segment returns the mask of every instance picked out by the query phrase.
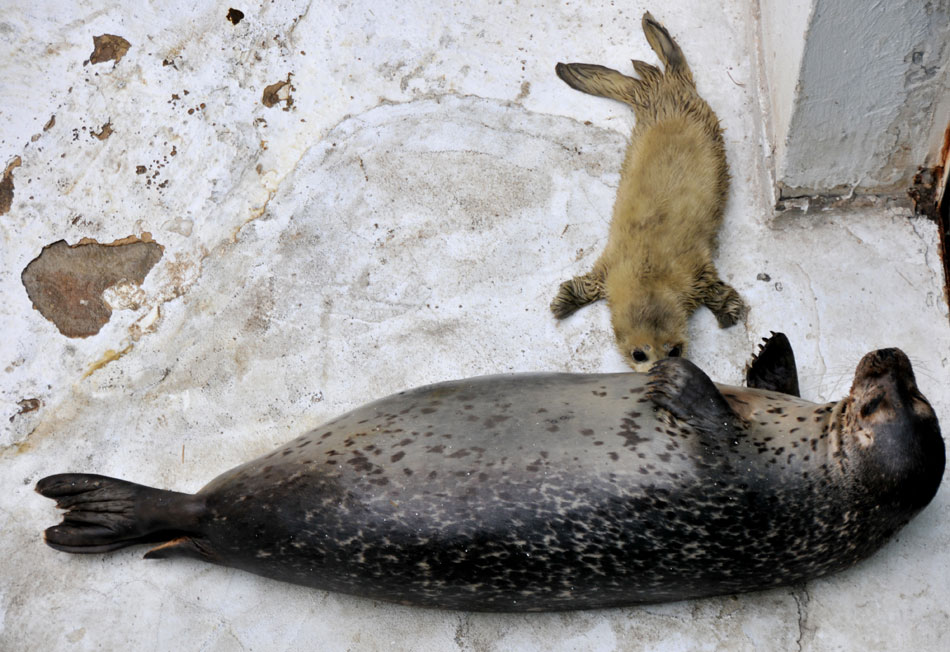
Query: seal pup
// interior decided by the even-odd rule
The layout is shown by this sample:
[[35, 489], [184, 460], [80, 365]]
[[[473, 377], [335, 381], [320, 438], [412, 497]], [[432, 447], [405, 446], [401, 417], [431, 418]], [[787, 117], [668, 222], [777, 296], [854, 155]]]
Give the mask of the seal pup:
[[[683, 357], [660, 360], [648, 374], [520, 374], [459, 380], [413, 389], [360, 407], [262, 457], [225, 472], [192, 496], [97, 475], [64, 473], [39, 480], [36, 489], [66, 510], [62, 523], [45, 530], [48, 545], [70, 553], [98, 553], [146, 542], [159, 542], [146, 558], [191, 557], [313, 587], [412, 605], [482, 611], [532, 611], [601, 608], [749, 591], [804, 581], [846, 568], [871, 554], [933, 498], [944, 470], [944, 445], [933, 410], [917, 388], [908, 358], [896, 348], [866, 354], [858, 366], [849, 396], [822, 406], [769, 390], [717, 385]], [[755, 364], [766, 377], [779, 378], [766, 360]]]
[[688, 344], [687, 320], [701, 303], [713, 311], [721, 328], [735, 324], [747, 310], [737, 291], [721, 280], [712, 260], [729, 188], [728, 167], [718, 118], [698, 93], [683, 52], [667, 31], [648, 12], [643, 15], [642, 27], [648, 41], [664, 65], [665, 71], [641, 61], [632, 60], [639, 80], [602, 66], [582, 63], [557, 64], [555, 73], [573, 89], [627, 103], [634, 111], [637, 120], [625, 156], [606, 247], [590, 272], [562, 283], [550, 307], [559, 320], [592, 302], [607, 298], [615, 340], [627, 363], [636, 371], [646, 371], [657, 359], [684, 355]]

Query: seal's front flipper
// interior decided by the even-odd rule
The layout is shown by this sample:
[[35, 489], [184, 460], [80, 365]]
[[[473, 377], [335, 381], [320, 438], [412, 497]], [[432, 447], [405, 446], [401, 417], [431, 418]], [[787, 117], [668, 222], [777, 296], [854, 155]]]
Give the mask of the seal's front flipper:
[[48, 528], [45, 532], [45, 543], [58, 550], [73, 553], [102, 553], [135, 544], [168, 540], [197, 528], [197, 499], [193, 495], [157, 489], [113, 478], [90, 474], [60, 474], [44, 478], [37, 483], [36, 491], [46, 497], [54, 499], [59, 507], [66, 510], [61, 524]]
[[800, 393], [795, 358], [788, 339], [783, 333], [772, 332], [770, 337], [764, 339], [764, 343], [760, 347], [759, 353], [753, 357], [746, 369], [746, 387], [770, 390], [794, 396], [800, 398]]
[[654, 363], [649, 373], [648, 391], [647, 395], [656, 407], [699, 430], [717, 433], [742, 427], [743, 423], [741, 418], [735, 414], [712, 380], [694, 364], [685, 358], [675, 357], [661, 359]]
[[600, 65], [580, 63], [556, 63], [556, 74], [566, 83], [574, 89], [590, 94], [620, 101], [635, 106], [641, 106], [643, 102], [643, 87], [641, 82], [612, 69]]

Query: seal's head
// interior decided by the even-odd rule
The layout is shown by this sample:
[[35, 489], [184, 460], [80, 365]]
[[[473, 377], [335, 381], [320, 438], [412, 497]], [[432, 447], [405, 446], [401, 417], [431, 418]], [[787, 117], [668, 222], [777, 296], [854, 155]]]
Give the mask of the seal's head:
[[683, 356], [687, 346], [687, 337], [686, 333], [688, 316], [673, 293], [649, 293], [640, 300], [630, 304], [623, 310], [611, 310], [611, 319], [617, 345], [626, 362], [636, 371], [644, 373], [649, 371], [654, 362], [660, 359]]
[[847, 418], [847, 431], [866, 447], [875, 470], [873, 480], [877, 483], [901, 488], [901, 502], [911, 508], [921, 509], [933, 498], [942, 477], [945, 463], [945, 447], [934, 410], [918, 389], [910, 361], [900, 349], [891, 348], [878, 350], [865, 355], [857, 367], [853, 384], [846, 402]]

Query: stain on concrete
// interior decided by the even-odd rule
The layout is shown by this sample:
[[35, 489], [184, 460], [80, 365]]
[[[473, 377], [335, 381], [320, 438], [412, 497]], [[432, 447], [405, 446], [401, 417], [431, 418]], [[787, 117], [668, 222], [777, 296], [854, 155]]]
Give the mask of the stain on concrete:
[[274, 106], [281, 102], [285, 103], [283, 110], [288, 111], [293, 104], [293, 100], [291, 93], [294, 89], [290, 83], [291, 75], [289, 73], [287, 79], [267, 86], [264, 90], [262, 96], [262, 103], [269, 108]]
[[142, 239], [131, 237], [108, 244], [85, 240], [75, 245], [68, 245], [63, 239], [49, 245], [22, 271], [21, 280], [34, 307], [47, 319], [54, 323], [61, 333], [68, 337], [87, 337], [95, 334], [111, 319], [112, 309], [103, 299], [103, 291], [120, 283], [141, 284], [150, 270], [163, 255], [163, 246], [151, 240], [150, 235], [144, 233]]
[[17, 155], [5, 168], [0, 185], [0, 215], [4, 215], [10, 210], [13, 201], [14, 193], [13, 170], [21, 165], [21, 158]]
[[135, 344], [129, 343], [126, 347], [118, 351], [111, 349], [106, 350], [99, 360], [90, 365], [82, 377], [84, 379], [92, 375], [95, 371], [120, 358], [132, 350]]
[[244, 13], [238, 9], [230, 8], [226, 16], [227, 20], [236, 25], [242, 21], [244, 17]]
[[108, 34], [93, 37], [94, 43], [94, 50], [90, 56], [89, 63], [96, 64], [113, 60], [117, 65], [127, 53], [131, 45], [127, 40], [120, 36]]

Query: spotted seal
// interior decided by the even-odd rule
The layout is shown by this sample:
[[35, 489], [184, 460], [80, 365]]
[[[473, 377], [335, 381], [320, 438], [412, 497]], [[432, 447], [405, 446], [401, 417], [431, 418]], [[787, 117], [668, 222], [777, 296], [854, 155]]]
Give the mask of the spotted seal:
[[747, 309], [737, 290], [721, 280], [714, 264], [715, 245], [728, 195], [729, 175], [721, 129], [716, 115], [698, 92], [684, 54], [669, 32], [647, 12], [642, 19], [642, 31], [664, 66], [663, 70], [639, 60], [632, 61], [638, 79], [599, 65], [580, 63], [557, 63], [556, 74], [575, 90], [623, 102], [632, 108], [637, 119], [624, 159], [606, 247], [589, 272], [562, 282], [550, 307], [556, 318], [563, 318], [593, 301], [607, 299], [616, 342], [627, 363], [636, 371], [646, 371], [656, 359], [685, 355], [687, 344], [687, 320], [703, 303], [714, 312], [721, 328], [736, 324]]
[[67, 511], [61, 524], [45, 530], [48, 545], [71, 553], [97, 553], [145, 542], [161, 542], [146, 558], [192, 557], [299, 584], [406, 604], [467, 610], [528, 611], [599, 608], [748, 591], [803, 581], [848, 567], [874, 552], [934, 497], [944, 469], [944, 445], [933, 409], [917, 389], [909, 360], [898, 348], [869, 352], [859, 363], [849, 395], [839, 402], [818, 405], [773, 390], [797, 385], [785, 342], [765, 347], [748, 372], [753, 389], [718, 385], [683, 357], [660, 360], [648, 374], [514, 374], [445, 382], [396, 394], [349, 412], [262, 457], [223, 473], [194, 495], [162, 490], [96, 475], [64, 474], [43, 478], [35, 488]]

